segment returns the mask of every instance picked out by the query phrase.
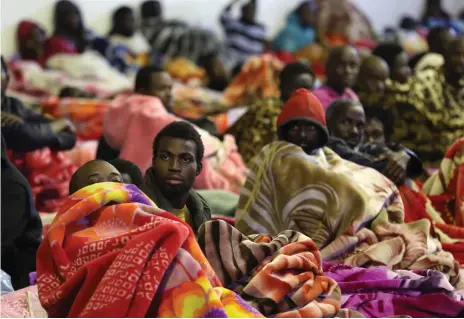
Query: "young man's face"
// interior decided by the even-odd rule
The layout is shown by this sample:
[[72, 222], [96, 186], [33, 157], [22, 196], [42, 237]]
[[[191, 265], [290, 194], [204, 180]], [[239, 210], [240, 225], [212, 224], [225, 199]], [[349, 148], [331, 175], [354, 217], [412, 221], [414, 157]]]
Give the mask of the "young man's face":
[[328, 84], [332, 86], [337, 89], [349, 88], [353, 86], [356, 80], [359, 70], [360, 64], [360, 60], [359, 55], [355, 48], [347, 46], [335, 57], [330, 62], [327, 66], [327, 78]]
[[196, 145], [194, 141], [170, 137], [165, 136], [160, 139], [157, 151], [152, 163], [156, 178], [156, 184], [164, 195], [169, 198], [182, 196], [189, 192], [192, 187], [196, 177], [201, 172], [201, 167], [196, 159]]
[[358, 104], [349, 104], [351, 105], [344, 106], [338, 118], [334, 119], [334, 122], [331, 128], [331, 133], [332, 135], [345, 141], [349, 146], [354, 148], [360, 144], [363, 140], [366, 120], [364, 111], [362, 106]]
[[381, 145], [385, 145], [386, 143], [386, 138], [384, 128], [382, 122], [375, 118], [371, 118], [366, 120], [366, 124], [364, 134], [364, 141], [367, 143], [373, 143]]
[[90, 163], [86, 164], [79, 169], [75, 174], [77, 174], [76, 185], [77, 190], [84, 188], [84, 187], [98, 183], [107, 182], [113, 182], [122, 183], [123, 179], [119, 171], [112, 165], [104, 161], [95, 161]]
[[370, 61], [368, 65], [363, 65], [359, 74], [357, 84], [362, 92], [371, 94], [375, 93], [381, 95], [385, 92], [386, 82], [389, 76], [389, 70], [388, 66], [384, 61], [380, 60]]
[[168, 72], [157, 72], [152, 74], [152, 80], [150, 89], [148, 95], [156, 97], [160, 99], [167, 110], [170, 110], [171, 106], [172, 98], [172, 94], [173, 80]]
[[303, 120], [296, 120], [287, 124], [285, 127], [284, 137], [287, 142], [294, 144], [301, 147], [305, 152], [309, 154], [319, 147], [320, 143], [319, 142], [321, 138], [321, 133], [319, 129], [314, 125]]

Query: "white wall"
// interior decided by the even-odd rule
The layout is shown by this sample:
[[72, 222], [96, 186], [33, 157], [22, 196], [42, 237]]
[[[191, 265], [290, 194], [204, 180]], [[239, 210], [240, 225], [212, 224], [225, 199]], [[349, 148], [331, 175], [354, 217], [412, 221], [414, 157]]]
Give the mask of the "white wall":
[[[16, 51], [15, 34], [16, 25], [22, 19], [29, 18], [40, 22], [48, 32], [52, 32], [52, 13], [55, 0], [0, 0], [1, 24], [1, 53], [9, 56]], [[211, 27], [219, 33], [220, 29], [218, 22], [218, 16], [222, 9], [230, 0], [163, 0], [166, 18], [178, 18], [193, 24]], [[407, 14], [418, 17], [422, 9], [423, 0], [352, 0], [369, 15], [376, 29], [380, 31], [387, 25], [396, 25], [398, 20], [403, 14]], [[81, 7], [87, 26], [99, 33], [106, 33], [109, 28], [111, 13], [117, 6], [128, 5], [138, 9], [143, 0], [73, 0]], [[287, 13], [298, 4], [301, 0], [261, 0], [259, 6], [258, 19], [269, 28], [270, 35], [274, 35], [282, 25]], [[452, 14], [457, 14], [464, 6], [464, 0], [444, 0], [445, 8]]]

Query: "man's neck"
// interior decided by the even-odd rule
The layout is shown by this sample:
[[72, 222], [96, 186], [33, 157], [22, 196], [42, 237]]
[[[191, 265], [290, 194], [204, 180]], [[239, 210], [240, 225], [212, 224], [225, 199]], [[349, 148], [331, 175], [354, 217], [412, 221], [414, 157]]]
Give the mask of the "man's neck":
[[188, 192], [180, 196], [163, 195], [166, 197], [166, 198], [170, 203], [173, 208], [177, 209], [181, 209], [185, 207], [186, 205], [189, 194], [189, 192]]

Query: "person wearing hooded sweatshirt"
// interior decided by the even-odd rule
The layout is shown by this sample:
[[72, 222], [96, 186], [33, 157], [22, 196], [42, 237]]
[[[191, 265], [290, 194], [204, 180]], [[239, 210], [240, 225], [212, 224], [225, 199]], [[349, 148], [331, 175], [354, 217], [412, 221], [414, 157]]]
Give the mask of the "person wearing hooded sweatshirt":
[[297, 9], [290, 14], [287, 19], [287, 24], [279, 33], [273, 41], [273, 48], [276, 52], [281, 50], [293, 53], [301, 49], [314, 42], [315, 38], [315, 31], [313, 25], [313, 12], [312, 1], [305, 1], [299, 5]]
[[1, 190], [1, 257], [1, 269], [11, 276], [13, 287], [19, 289], [29, 286], [29, 273], [36, 271], [36, 253], [41, 241], [42, 229], [41, 219], [34, 206], [34, 202], [31, 189], [29, 184], [25, 178], [8, 158], [5, 141], [2, 134], [1, 141], [1, 180], [2, 185]]
[[310, 155], [317, 151], [328, 143], [329, 137], [325, 116], [325, 112], [322, 105], [315, 95], [306, 89], [301, 88], [296, 90], [285, 104], [277, 120], [277, 133], [279, 140], [285, 141], [296, 145], [302, 148], [306, 154]]

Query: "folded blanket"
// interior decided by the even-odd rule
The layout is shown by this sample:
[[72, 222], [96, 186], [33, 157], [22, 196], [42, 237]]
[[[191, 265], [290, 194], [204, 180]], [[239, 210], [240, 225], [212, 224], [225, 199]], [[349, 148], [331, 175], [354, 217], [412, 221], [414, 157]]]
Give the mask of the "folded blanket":
[[440, 250], [439, 243], [429, 236], [430, 223], [426, 218], [413, 223], [404, 223], [404, 212], [402, 202], [397, 189], [393, 183], [376, 171], [342, 159], [330, 150], [325, 148], [318, 151], [313, 155], [306, 155], [300, 147], [284, 142], [277, 142], [267, 145], [256, 158], [241, 194], [236, 215], [236, 228], [245, 234], [268, 233], [274, 235], [288, 229], [299, 231], [311, 238], [321, 249], [323, 260], [336, 260], [350, 265], [361, 266], [384, 265], [393, 269], [420, 269], [436, 267], [451, 276], [453, 284], [458, 280], [459, 267], [450, 254]]
[[134, 186], [115, 183], [99, 183], [84, 188], [72, 195], [59, 211], [37, 253], [37, 277], [40, 302], [51, 317], [155, 317], [261, 317], [261, 315], [234, 293], [222, 287], [212, 268], [201, 251], [190, 227], [171, 214], [158, 209], [149, 198]]
[[[165, 126], [175, 121], [183, 120], [172, 113], [168, 113], [158, 98], [135, 94], [117, 96], [109, 106], [104, 121], [104, 133], [105, 139], [110, 147], [120, 151], [120, 157], [135, 163], [143, 172], [152, 165], [152, 146], [155, 137]], [[239, 193], [240, 189], [244, 182], [247, 172], [232, 135], [226, 135], [222, 141], [218, 138], [201, 129], [196, 127], [202, 137], [205, 148], [202, 173], [196, 178], [194, 186], [197, 189], [221, 189]]]
[[438, 317], [462, 317], [464, 309], [464, 293], [455, 290], [443, 273], [433, 270], [408, 271], [404, 270], [391, 271], [384, 267], [376, 267], [367, 269], [323, 262], [324, 275], [336, 280], [340, 286], [342, 293], [341, 299], [343, 307], [355, 309], [367, 317], [378, 318], [396, 316], [410, 316], [414, 318]]
[[223, 284], [236, 292], [255, 308], [260, 310], [264, 315], [273, 317], [320, 318], [339, 316], [346, 317], [357, 316], [356, 312], [344, 310], [339, 312], [340, 308], [340, 291], [335, 281], [323, 275], [321, 256], [319, 250], [311, 239], [295, 231], [284, 231], [274, 237], [267, 235], [255, 235], [247, 238], [236, 229], [224, 221], [209, 221], [200, 228], [198, 238], [200, 246]]

